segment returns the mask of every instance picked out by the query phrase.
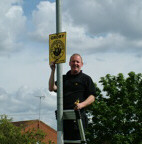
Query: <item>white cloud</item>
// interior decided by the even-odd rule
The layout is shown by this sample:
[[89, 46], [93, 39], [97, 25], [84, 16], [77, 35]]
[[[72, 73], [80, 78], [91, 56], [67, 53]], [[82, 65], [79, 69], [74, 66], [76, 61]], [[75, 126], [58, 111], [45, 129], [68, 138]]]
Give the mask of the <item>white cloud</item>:
[[[50, 126], [56, 129], [56, 124], [55, 115], [54, 111], [56, 110], [56, 97], [55, 95], [51, 95], [47, 90], [48, 89], [40, 89], [32, 90], [30, 89], [26, 86], [19, 88], [18, 90], [12, 93], [10, 93], [6, 92], [3, 88], [0, 88], [0, 98], [1, 102], [0, 109], [0, 115], [5, 114], [9, 116], [7, 117], [12, 117], [13, 119], [13, 121], [19, 121], [25, 119], [23, 120], [39, 119], [39, 105], [40, 101], [39, 97], [35, 97], [38, 96], [42, 96], [43, 92], [45, 97], [45, 99], [41, 98], [40, 113], [41, 114], [40, 117], [42, 121], [46, 123]], [[52, 122], [51, 120], [52, 118]]]
[[[67, 31], [67, 52], [69, 53], [73, 51], [80, 52], [80, 49], [84, 53], [109, 52], [113, 51], [118, 52], [127, 52], [129, 51], [137, 53], [137, 52], [141, 53], [140, 47], [141, 41], [142, 31], [140, 26], [142, 19], [141, 20], [142, 15], [141, 8], [141, 1], [134, 2], [134, 1], [109, 1], [104, 0], [102, 1], [96, 1], [92, 0], [88, 1], [79, 1], [81, 0], [73, 1], [67, 0], [63, 2], [62, 17], [62, 31]], [[33, 13], [33, 22], [35, 25], [35, 31], [29, 34], [36, 40], [47, 43], [49, 34], [55, 33], [55, 3], [51, 3], [47, 1], [44, 1], [39, 3], [36, 10]], [[121, 7], [121, 12], [120, 10]]]
[[[55, 122], [54, 111], [56, 108], [56, 98], [53, 94], [53, 98], [48, 91], [48, 81], [50, 74], [50, 69], [47, 62], [43, 61], [44, 59], [48, 59], [48, 40], [49, 34], [55, 33], [56, 31], [55, 2], [51, 3], [48, 1], [40, 1], [36, 8], [28, 18], [24, 16], [24, 12], [20, 0], [1, 0], [0, 4], [0, 66], [1, 70], [0, 75], [0, 113], [2, 113], [14, 115], [14, 120], [38, 119], [38, 113], [39, 99], [33, 96], [42, 95], [39, 89], [43, 88], [42, 92], [47, 95], [42, 104], [43, 109], [41, 111], [41, 117], [43, 121], [46, 121], [55, 127]], [[67, 32], [67, 62], [64, 66], [64, 74], [69, 68], [68, 63], [69, 55], [76, 52], [80, 53], [83, 57], [84, 63], [83, 71], [91, 76], [94, 82], [98, 82], [101, 76], [104, 76], [108, 73], [115, 75], [122, 71], [126, 76], [128, 72], [133, 71], [137, 73], [142, 71], [141, 62], [142, 64], [142, 42], [141, 38], [142, 34], [141, 24], [142, 18], [142, 2], [139, 0], [135, 1], [131, 0], [103, 0], [99, 1], [93, 0], [86, 1], [78, 0], [63, 0], [62, 17], [62, 29]], [[2, 57], [4, 53], [9, 54], [7, 57]], [[22, 51], [17, 52], [17, 49], [21, 49]], [[37, 115], [25, 115], [28, 114], [36, 114]], [[14, 51], [12, 55], [10, 51]]]
[[1, 4], [0, 13], [1, 18], [0, 21], [0, 55], [5, 54], [3, 53], [8, 53], [15, 50], [20, 48], [21, 45], [19, 41], [21, 40], [19, 39], [23, 37], [23, 33], [25, 30], [26, 17], [23, 15], [23, 11], [21, 6], [19, 5], [15, 5], [21, 2], [21, 0], [18, 1], [18, 0], [9, 1], [7, 0], [7, 4], [5, 1], [1, 2], [0, 3]]
[[48, 63], [43, 59], [47, 57], [47, 54], [39, 53], [35, 53], [27, 50], [26, 52], [25, 50], [20, 52], [19, 52], [12, 55], [8, 58], [4, 57], [0, 57], [0, 65], [1, 69], [0, 76], [1, 78], [0, 87], [3, 87], [9, 90], [10, 91], [16, 90], [18, 88], [24, 85], [27, 85], [31, 87], [31, 88], [40, 87], [48, 87], [48, 80], [49, 70]]
[[51, 3], [47, 1], [41, 1], [37, 6], [37, 10], [33, 11], [32, 15], [33, 17], [33, 25], [35, 26], [35, 30], [32, 32], [28, 34], [32, 37], [33, 37], [33, 39], [43, 42], [44, 42], [48, 43], [47, 42], [49, 35], [50, 34], [55, 33], [56, 27], [55, 29], [56, 24], [55, 26], [56, 21], [55, 12], [55, 3]]
[[101, 34], [110, 32], [115, 33], [120, 33], [125, 36], [130, 37], [136, 38], [142, 36], [141, 24], [142, 20], [142, 1], [140, 0], [135, 1], [131, 0], [124, 0], [126, 1], [120, 0], [114, 0], [116, 1], [108, 0], [104, 0], [98, 1], [94, 0], [86, 1], [79, 0], [75, 0], [69, 1], [71, 0], [67, 0], [65, 1], [64, 2], [64, 8], [71, 16], [73, 20], [74, 24], [83, 25], [85, 25], [91, 34]]
[[[115, 51], [124, 52], [128, 50], [137, 51], [136, 49], [140, 50], [141, 45], [141, 36], [142, 32], [141, 27], [142, 16], [141, 5], [141, 1], [139, 0], [135, 2], [126, 0], [127, 1], [105, 1], [107, 0], [100, 1], [96, 1], [92, 0], [88, 1], [82, 1], [78, 0], [74, 1], [65, 0], [67, 1], [63, 1], [62, 20], [63, 18], [62, 25], [63, 31], [67, 31], [67, 45], [69, 48], [68, 52], [70, 53], [75, 49], [78, 51], [83, 50], [84, 53], [100, 52]], [[1, 23], [5, 26], [1, 27], [1, 33], [4, 35], [0, 35], [1, 46], [1, 50], [9, 50], [18, 49], [23, 46], [19, 44], [19, 37], [24, 35], [22, 33], [25, 27], [26, 18], [23, 14], [23, 8], [19, 5], [11, 5], [19, 1], [14, 0], [16, 1], [12, 1], [1, 10], [6, 17], [2, 17]], [[32, 24], [33, 30], [28, 32], [30, 36], [34, 42], [41, 42], [48, 43], [49, 34], [54, 33], [56, 28], [55, 21], [56, 20], [55, 13], [55, 4], [48, 1], [42, 1], [37, 5], [37, 9], [33, 11], [32, 16]]]
[[127, 74], [132, 71], [134, 71], [137, 75], [137, 73], [141, 73], [142, 69], [141, 65], [142, 61], [142, 57], [136, 57], [135, 54], [129, 53], [116, 53], [110, 52], [112, 53], [99, 53], [87, 55], [83, 55], [84, 64], [83, 68], [83, 72], [91, 76], [94, 82], [96, 82], [99, 86], [100, 89], [101, 87], [100, 83], [99, 85], [100, 77], [104, 77], [108, 74], [115, 75], [115, 76], [119, 73], [123, 73], [125, 77], [129, 77], [128, 76]]
[[130, 1], [126, 0], [126, 1], [119, 0], [113, 1], [109, 0], [97, 1], [93, 0], [87, 1], [75, 0], [69, 1], [71, 0], [67, 0], [62, 4], [64, 5], [63, 10], [63, 25], [68, 34], [68, 38], [69, 40], [68, 44], [70, 49], [69, 51], [73, 51], [71, 49], [77, 50], [78, 51], [82, 50], [86, 53], [107, 52], [113, 51], [118, 52], [130, 52], [141, 53], [141, 43], [142, 31], [141, 27], [142, 19], [142, 3], [140, 0], [134, 1]]

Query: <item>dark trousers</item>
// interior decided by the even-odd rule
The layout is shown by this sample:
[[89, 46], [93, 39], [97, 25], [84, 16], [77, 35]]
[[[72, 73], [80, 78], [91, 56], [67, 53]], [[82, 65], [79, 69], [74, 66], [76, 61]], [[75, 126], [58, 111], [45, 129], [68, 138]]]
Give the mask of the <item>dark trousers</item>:
[[79, 140], [80, 139], [80, 135], [78, 125], [76, 121], [72, 120], [64, 120], [63, 125], [64, 139], [65, 140]]
[[[81, 139], [79, 130], [77, 120], [64, 120], [63, 123], [63, 128], [64, 136], [64, 140], [80, 140]], [[87, 118], [85, 114], [82, 114], [82, 121], [84, 129], [87, 128], [88, 121]], [[66, 142], [65, 144], [67, 144]]]

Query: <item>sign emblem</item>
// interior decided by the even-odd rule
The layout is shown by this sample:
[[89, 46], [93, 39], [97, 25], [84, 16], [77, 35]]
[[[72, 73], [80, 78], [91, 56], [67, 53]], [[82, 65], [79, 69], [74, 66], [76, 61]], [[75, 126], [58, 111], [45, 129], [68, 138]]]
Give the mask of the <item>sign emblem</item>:
[[64, 63], [66, 60], [66, 34], [65, 32], [63, 33], [49, 35], [49, 63], [53, 62], [58, 63]]
[[62, 56], [64, 53], [64, 47], [65, 49], [64, 43], [60, 40], [56, 40], [56, 42], [55, 40], [51, 46], [51, 55], [53, 59], [59, 59], [61, 56], [62, 58]]

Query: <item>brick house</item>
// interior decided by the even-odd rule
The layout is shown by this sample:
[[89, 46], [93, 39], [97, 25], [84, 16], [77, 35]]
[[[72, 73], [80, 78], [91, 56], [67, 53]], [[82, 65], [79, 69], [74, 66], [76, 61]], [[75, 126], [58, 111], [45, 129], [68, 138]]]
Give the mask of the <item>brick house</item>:
[[47, 142], [47, 144], [49, 144], [49, 141], [51, 141], [55, 143], [56, 144], [57, 144], [57, 131], [52, 128], [44, 123], [44, 122], [37, 120], [27, 120], [29, 121], [24, 121], [12, 122], [15, 126], [19, 126], [18, 127], [22, 125], [22, 126], [25, 130], [26, 131], [30, 130], [28, 129], [33, 129], [33, 127], [36, 131], [36, 129], [40, 129], [43, 130], [44, 133], [47, 134], [44, 140], [43, 141], [43, 142]]

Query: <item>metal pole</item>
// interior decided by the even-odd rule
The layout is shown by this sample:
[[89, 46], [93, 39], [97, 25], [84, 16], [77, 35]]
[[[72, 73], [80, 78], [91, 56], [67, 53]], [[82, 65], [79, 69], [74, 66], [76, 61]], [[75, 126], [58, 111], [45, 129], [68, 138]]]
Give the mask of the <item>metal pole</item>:
[[[63, 83], [62, 74], [63, 68], [62, 64], [57, 64], [57, 83], [58, 81], [57, 85], [58, 89], [57, 94], [57, 144], [63, 144]], [[56, 0], [56, 33], [60, 33], [62, 31], [61, 28], [61, 0]]]
[[40, 95], [40, 99], [39, 110], [39, 122], [40, 120], [40, 115], [41, 103], [41, 97]]
[[[45, 96], [36, 96], [34, 97], [39, 97], [40, 98], [39, 109], [39, 125], [40, 123], [40, 115], [41, 103], [41, 98], [45, 98]], [[38, 127], [39, 127], [39, 126], [38, 125]]]
[[39, 122], [40, 120], [40, 115], [41, 103], [41, 98], [45, 98], [45, 96], [36, 96], [34, 97], [39, 97], [40, 98], [39, 107]]

